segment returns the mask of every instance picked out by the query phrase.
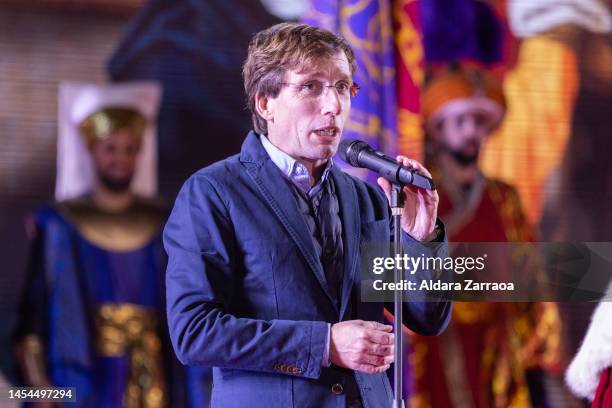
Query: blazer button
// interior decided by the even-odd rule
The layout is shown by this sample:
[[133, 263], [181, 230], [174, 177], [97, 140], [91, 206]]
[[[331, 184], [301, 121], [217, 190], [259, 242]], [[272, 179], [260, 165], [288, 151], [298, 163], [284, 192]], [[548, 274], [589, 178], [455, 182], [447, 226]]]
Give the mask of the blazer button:
[[339, 395], [343, 393], [343, 387], [341, 384], [337, 383], [333, 385], [332, 385], [331, 389], [333, 394]]

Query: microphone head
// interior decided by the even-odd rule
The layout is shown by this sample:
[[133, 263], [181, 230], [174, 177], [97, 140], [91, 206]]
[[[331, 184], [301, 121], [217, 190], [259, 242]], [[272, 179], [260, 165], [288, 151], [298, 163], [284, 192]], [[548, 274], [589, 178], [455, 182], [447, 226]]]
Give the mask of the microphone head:
[[354, 167], [360, 167], [358, 160], [359, 153], [365, 149], [369, 148], [368, 144], [362, 141], [353, 139], [345, 139], [340, 142], [339, 147], [339, 154], [342, 160]]

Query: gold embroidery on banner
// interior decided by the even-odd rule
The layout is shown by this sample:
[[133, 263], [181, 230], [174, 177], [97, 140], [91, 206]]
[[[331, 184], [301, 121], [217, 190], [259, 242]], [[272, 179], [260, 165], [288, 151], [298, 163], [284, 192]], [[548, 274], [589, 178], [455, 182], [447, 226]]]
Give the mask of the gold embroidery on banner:
[[96, 321], [97, 332], [96, 345], [97, 352], [103, 356], [109, 357], [128, 356], [129, 360], [129, 378], [124, 397], [123, 406], [128, 408], [137, 407], [157, 408], [166, 406], [165, 391], [162, 366], [161, 343], [157, 333], [157, 321], [154, 311], [132, 304], [104, 304], [98, 310]]
[[408, 14], [404, 9], [414, 0], [400, 0], [393, 3], [393, 15], [398, 27], [396, 34], [396, 40], [398, 49], [398, 53], [414, 83], [418, 86], [423, 83], [424, 75], [424, 70], [422, 64], [424, 56], [424, 51], [422, 43], [422, 36]]

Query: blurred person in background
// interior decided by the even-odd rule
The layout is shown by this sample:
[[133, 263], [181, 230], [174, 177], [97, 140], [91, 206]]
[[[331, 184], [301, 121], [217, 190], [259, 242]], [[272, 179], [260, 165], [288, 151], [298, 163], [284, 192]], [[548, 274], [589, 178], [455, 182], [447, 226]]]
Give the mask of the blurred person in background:
[[[514, 407], [547, 406], [544, 395], [541, 368], [555, 365], [559, 334], [559, 322], [556, 306], [552, 304], [531, 303], [456, 302], [449, 329], [438, 338], [413, 337], [413, 363], [415, 367], [415, 395], [412, 406], [425, 407]], [[482, 145], [503, 119], [506, 106], [500, 83], [483, 70], [461, 68], [456, 64], [432, 77], [425, 85], [421, 98], [426, 134], [426, 160], [432, 168], [440, 196], [440, 214], [447, 226], [450, 242], [524, 242], [533, 240], [534, 236], [527, 223], [516, 192], [510, 185], [487, 177], [481, 172], [478, 160]]]
[[[16, 335], [17, 356], [24, 382], [29, 386], [60, 386], [76, 388], [77, 407], [160, 407], [186, 404], [184, 390], [187, 379], [178, 367], [167, 344], [164, 304], [164, 270], [166, 263], [160, 237], [167, 210], [154, 198], [156, 187], [156, 168], [155, 123], [161, 92], [160, 86], [150, 81], [117, 85], [101, 85], [64, 83], [60, 88], [58, 154], [56, 201], [39, 209], [34, 217], [32, 250]], [[202, 405], [207, 399], [205, 391], [194, 387], [192, 399]], [[186, 376], [197, 374], [195, 369]]]

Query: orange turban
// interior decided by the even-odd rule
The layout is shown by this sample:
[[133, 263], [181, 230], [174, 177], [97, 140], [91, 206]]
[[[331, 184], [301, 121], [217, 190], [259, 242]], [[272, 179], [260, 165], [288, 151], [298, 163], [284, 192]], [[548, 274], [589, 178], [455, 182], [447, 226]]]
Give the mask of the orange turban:
[[477, 110], [487, 113], [495, 127], [499, 125], [505, 112], [506, 104], [501, 84], [489, 74], [481, 70], [469, 69], [448, 70], [433, 78], [423, 89], [421, 95], [421, 110], [426, 126], [436, 123], [447, 115], [461, 111]]

